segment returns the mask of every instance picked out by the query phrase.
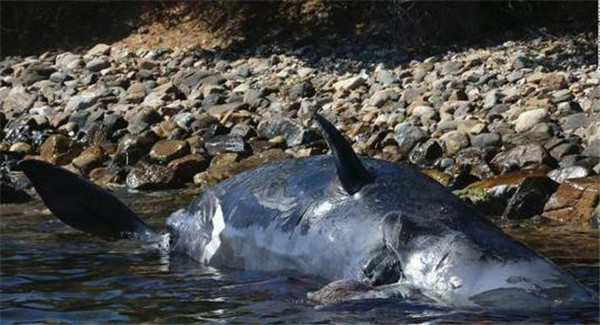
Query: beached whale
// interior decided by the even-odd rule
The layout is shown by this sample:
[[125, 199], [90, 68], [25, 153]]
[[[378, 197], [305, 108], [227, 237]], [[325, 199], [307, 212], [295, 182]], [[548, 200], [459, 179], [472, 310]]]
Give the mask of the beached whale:
[[59, 167], [35, 160], [23, 160], [19, 166], [29, 178], [49, 209], [66, 224], [86, 232], [109, 238], [134, 238], [146, 242], [159, 242], [168, 236], [169, 250], [186, 254], [208, 265], [253, 270], [278, 271], [288, 270], [321, 278], [327, 281], [341, 280], [364, 284], [379, 294], [406, 296], [412, 292], [440, 304], [452, 306], [487, 306], [511, 308], [535, 308], [594, 301], [595, 295], [554, 264], [531, 249], [507, 236], [497, 227], [454, 196], [444, 187], [409, 167], [380, 160], [358, 157], [340, 133], [322, 116], [314, 115], [333, 154], [278, 162], [239, 174], [214, 186], [198, 197], [186, 208], [173, 213], [167, 220], [167, 234], [159, 233], [152, 229], [109, 193], [90, 182]]

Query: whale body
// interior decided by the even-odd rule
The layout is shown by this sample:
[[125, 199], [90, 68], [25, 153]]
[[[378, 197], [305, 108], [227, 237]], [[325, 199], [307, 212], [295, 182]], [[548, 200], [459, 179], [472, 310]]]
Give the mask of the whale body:
[[[507, 236], [496, 226], [453, 195], [448, 190], [411, 167], [379, 160], [358, 157], [338, 131], [323, 117], [315, 115], [333, 154], [277, 162], [238, 174], [213, 186], [198, 197], [188, 206], [172, 214], [166, 221], [171, 251], [188, 255], [194, 259], [212, 266], [251, 270], [288, 271], [314, 276], [327, 281], [348, 280], [404, 292], [407, 287], [421, 296], [440, 304], [451, 306], [475, 306], [509, 308], [543, 308], [594, 301], [598, 298], [566, 272], [528, 247]], [[25, 160], [20, 165], [50, 210], [65, 223], [84, 231], [106, 237], [119, 238], [134, 238], [148, 242], [157, 241], [161, 234], [153, 230], [109, 193], [86, 180], [57, 167], [40, 161]]]

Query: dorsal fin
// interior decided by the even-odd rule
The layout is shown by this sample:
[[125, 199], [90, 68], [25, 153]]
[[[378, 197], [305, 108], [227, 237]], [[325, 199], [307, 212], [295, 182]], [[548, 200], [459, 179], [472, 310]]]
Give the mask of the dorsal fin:
[[333, 125], [321, 115], [315, 113], [314, 117], [323, 131], [323, 135], [333, 155], [336, 167], [338, 179], [346, 192], [351, 195], [357, 192], [366, 184], [371, 181], [371, 177], [359, 158], [353, 150], [351, 146]]

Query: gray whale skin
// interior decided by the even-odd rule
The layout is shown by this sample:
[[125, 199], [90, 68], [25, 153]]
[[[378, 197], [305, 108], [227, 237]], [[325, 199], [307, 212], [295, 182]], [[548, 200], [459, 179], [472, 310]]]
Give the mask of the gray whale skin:
[[442, 186], [410, 167], [379, 160], [358, 157], [332, 124], [318, 114], [314, 115], [333, 154], [273, 163], [237, 175], [217, 184], [194, 200], [189, 206], [174, 213], [167, 219], [167, 235], [156, 232], [105, 190], [61, 168], [40, 161], [24, 160], [19, 164], [51, 211], [64, 222], [78, 229], [107, 238], [132, 238], [147, 242], [157, 242], [169, 238], [169, 251], [187, 254], [194, 259], [212, 266], [265, 271], [291, 271], [316, 277], [333, 283], [356, 282], [371, 288], [349, 298], [371, 297], [421, 299], [446, 306], [526, 309], [568, 306], [597, 301], [597, 296], [553, 263], [505, 234], [493, 224], [458, 199]]

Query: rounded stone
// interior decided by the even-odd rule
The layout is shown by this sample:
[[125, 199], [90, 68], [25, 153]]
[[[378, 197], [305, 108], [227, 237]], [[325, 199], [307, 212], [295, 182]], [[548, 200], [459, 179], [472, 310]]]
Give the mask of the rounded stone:
[[550, 117], [546, 109], [541, 108], [539, 109], [535, 109], [523, 112], [519, 116], [515, 122], [515, 131], [519, 133], [527, 131], [534, 127], [536, 125], [543, 122], [548, 122]]
[[149, 153], [151, 158], [155, 160], [163, 162], [167, 162], [177, 158], [179, 158], [189, 153], [190, 153], [190, 147], [187, 141], [179, 140], [161, 140], [154, 144]]
[[82, 146], [77, 142], [61, 134], [56, 134], [51, 136], [44, 142], [40, 148], [40, 155], [42, 159], [53, 164], [64, 165], [69, 163], [82, 152]]

